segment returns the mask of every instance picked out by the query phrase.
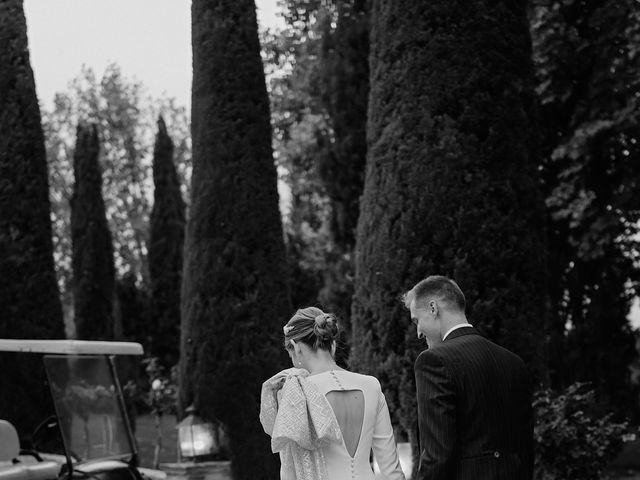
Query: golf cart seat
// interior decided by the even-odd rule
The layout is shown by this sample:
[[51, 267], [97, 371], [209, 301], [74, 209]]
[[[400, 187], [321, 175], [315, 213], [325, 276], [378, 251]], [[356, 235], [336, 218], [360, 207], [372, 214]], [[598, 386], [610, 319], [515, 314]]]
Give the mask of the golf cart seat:
[[46, 461], [31, 463], [24, 463], [22, 462], [14, 463], [14, 459], [18, 459], [20, 455], [20, 446], [18, 434], [14, 426], [6, 420], [0, 420], [0, 480], [52, 480], [57, 478], [61, 467], [57, 462], [50, 461]]
[[28, 480], [28, 475], [26, 471], [22, 466], [14, 464], [12, 460], [19, 456], [20, 450], [19, 438], [16, 430], [11, 423], [4, 420], [0, 420], [0, 480]]
[[45, 461], [22, 466], [27, 470], [28, 480], [52, 480], [57, 478], [59, 474], [61, 469], [61, 465], [55, 462], [51, 461]]

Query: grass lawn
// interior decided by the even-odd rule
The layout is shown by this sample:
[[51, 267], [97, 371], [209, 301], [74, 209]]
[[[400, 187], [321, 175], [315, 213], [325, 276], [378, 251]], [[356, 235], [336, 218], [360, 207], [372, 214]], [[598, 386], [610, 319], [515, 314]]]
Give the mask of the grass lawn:
[[[157, 434], [154, 415], [144, 415], [137, 417], [136, 425], [136, 436], [139, 454], [140, 466], [149, 468], [153, 468], [154, 451], [155, 447]], [[161, 419], [162, 443], [159, 456], [159, 463], [171, 463], [177, 461], [177, 441], [176, 418], [171, 415], [164, 415]]]

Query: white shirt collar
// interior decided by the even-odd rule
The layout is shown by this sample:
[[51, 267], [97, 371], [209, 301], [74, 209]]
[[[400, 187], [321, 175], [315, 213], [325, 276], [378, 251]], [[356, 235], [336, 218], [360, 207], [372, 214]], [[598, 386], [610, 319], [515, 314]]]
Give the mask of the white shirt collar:
[[472, 327], [472, 325], [468, 323], [463, 323], [456, 325], [448, 330], [444, 335], [443, 337], [443, 341], [454, 331], [461, 328], [466, 327]]

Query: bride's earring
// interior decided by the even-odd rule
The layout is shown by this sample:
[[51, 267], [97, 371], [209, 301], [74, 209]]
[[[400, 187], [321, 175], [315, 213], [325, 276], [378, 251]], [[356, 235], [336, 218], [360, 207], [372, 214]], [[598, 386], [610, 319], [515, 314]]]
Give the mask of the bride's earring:
[[291, 340], [291, 344], [292, 344], [294, 349], [293, 352], [296, 358], [298, 366], [302, 366], [302, 363], [300, 359], [299, 360], [299, 356], [302, 353], [300, 348], [296, 343], [295, 341]]

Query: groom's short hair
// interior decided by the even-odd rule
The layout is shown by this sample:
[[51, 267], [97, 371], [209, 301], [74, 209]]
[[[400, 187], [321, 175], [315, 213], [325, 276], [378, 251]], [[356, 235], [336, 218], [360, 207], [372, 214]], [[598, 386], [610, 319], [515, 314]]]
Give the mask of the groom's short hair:
[[403, 300], [406, 308], [410, 308], [411, 302], [415, 300], [417, 306], [422, 306], [422, 302], [434, 297], [444, 302], [448, 305], [463, 312], [465, 311], [466, 305], [465, 297], [462, 291], [455, 281], [447, 277], [438, 275], [434, 275], [426, 278], [417, 283], [412, 289], [403, 295]]

